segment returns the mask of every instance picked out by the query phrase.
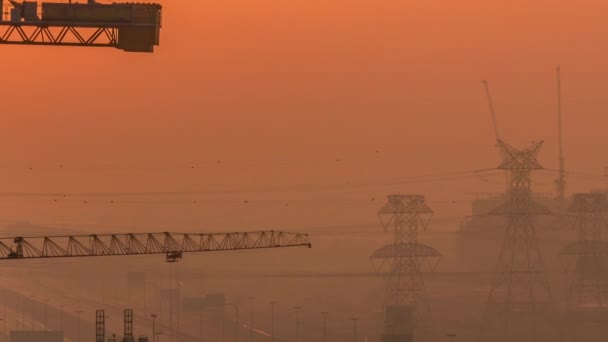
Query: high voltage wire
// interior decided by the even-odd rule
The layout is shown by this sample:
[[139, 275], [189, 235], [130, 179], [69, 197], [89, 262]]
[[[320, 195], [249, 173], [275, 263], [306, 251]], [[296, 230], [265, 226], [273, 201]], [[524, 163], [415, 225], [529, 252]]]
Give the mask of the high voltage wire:
[[387, 161], [398, 161], [402, 159], [395, 158], [396, 154], [385, 153], [379, 150], [369, 150], [363, 158], [355, 157], [341, 157], [339, 154], [334, 157], [302, 157], [298, 159], [221, 159], [223, 158], [213, 159], [182, 161], [150, 160], [140, 162], [136, 164], [128, 162], [116, 163], [70, 162], [69, 160], [43, 163], [24, 163], [14, 164], [0, 163], [0, 169], [7, 169], [33, 171], [38, 170], [63, 170], [67, 171], [100, 170], [150, 170], [155, 169], [159, 170], [174, 169], [201, 169], [212, 165], [217, 166], [236, 166], [241, 167], [245, 164], [265, 166], [281, 164], [286, 165], [296, 165], [316, 163], [338, 164], [356, 162]]
[[208, 195], [238, 193], [255, 192], [264, 193], [279, 192], [333, 190], [368, 188], [398, 185], [409, 184], [417, 184], [437, 182], [453, 181], [478, 178], [479, 176], [476, 171], [463, 171], [440, 174], [433, 174], [429, 175], [399, 178], [384, 181], [354, 182], [349, 182], [329, 184], [305, 184], [281, 186], [253, 187], [246, 187], [218, 190], [194, 191], [177, 191], [127, 192], [0, 192], [0, 197], [108, 197], [129, 196], [138, 197], [173, 196], [196, 195]]
[[[187, 205], [194, 207], [198, 205], [221, 204], [228, 205], [233, 205], [254, 206], [262, 204], [279, 206], [283, 207], [298, 206], [298, 203], [311, 203], [309, 202], [319, 203], [319, 198], [289, 200], [247, 200], [243, 201], [239, 200], [230, 201], [212, 200], [192, 200], [188, 201], [170, 200], [143, 200], [139, 201], [129, 200], [118, 200], [114, 201], [94, 200], [86, 199], [88, 200], [64, 199], [55, 201], [53, 200], [44, 200], [44, 202], [53, 205], [71, 205], [94, 206], [98, 207], [101, 205], [108, 207], [120, 207], [124, 205], [145, 205], [150, 206], [161, 205], [165, 206], [170, 205], [182, 206]], [[348, 205], [352, 205], [375, 204], [377, 198], [358, 198], [356, 199], [350, 198], [346, 204], [344, 199], [340, 199], [341, 206]], [[447, 205], [453, 205], [457, 203], [461, 203], [462, 199], [457, 200], [450, 200], [430, 201], [436, 204]], [[12, 201], [6, 197], [4, 201]]]
[[[286, 227], [282, 229], [288, 232], [294, 232], [305, 228], [309, 234], [316, 236], [358, 233], [378, 233], [378, 237], [387, 235], [382, 229], [381, 225], [371, 221], [370, 223], [336, 224], [296, 227]], [[63, 234], [65, 232], [65, 225], [37, 223], [32, 225], [36, 230], [30, 229], [26, 225], [27, 234], [38, 236], [52, 236], [55, 230], [61, 228]], [[179, 232], [179, 234], [189, 234], [208, 233], [213, 232], [217, 234], [222, 234], [239, 230], [239, 227], [228, 227], [224, 229], [217, 229], [217, 228], [197, 230], [192, 228], [191, 231]], [[107, 230], [120, 231], [126, 230], [131, 231], [136, 235], [141, 230], [129, 225], [114, 225], [103, 225]], [[461, 220], [462, 216], [446, 216], [433, 219], [433, 224], [452, 223]], [[14, 232], [21, 236], [24, 234], [23, 228], [18, 226], [9, 226], [2, 229], [0, 235], [5, 235]], [[89, 230], [94, 228], [88, 229], [70, 229], [70, 235], [90, 235]], [[455, 233], [449, 230], [447, 231], [432, 231], [431, 235], [438, 233]], [[158, 231], [166, 230], [159, 226]]]
[[[500, 185], [504, 182], [492, 181], [487, 178], [502, 175], [502, 171], [495, 169], [487, 169], [485, 170], [461, 171], [397, 178], [383, 180], [319, 184], [302, 184], [279, 186], [255, 187], [246, 187], [211, 190], [187, 191], [111, 192], [0, 192], [0, 197], [8, 198], [31, 197], [49, 198], [55, 203], [74, 203], [79, 202], [83, 204], [105, 203], [110, 204], [184, 204], [225, 203], [238, 203], [247, 204], [257, 202], [286, 202], [290, 200], [248, 199], [236, 200], [207, 200], [203, 199], [181, 200], [165, 200], [149, 201], [116, 199], [119, 198], [130, 197], [134, 198], [200, 196], [209, 195], [257, 193], [306, 192], [345, 190], [351, 190], [369, 188], [377, 188], [401, 185], [459, 181], [471, 179], [477, 179], [487, 183]], [[571, 171], [567, 173], [572, 177], [583, 179], [606, 179], [604, 176]], [[545, 173], [538, 176], [542, 177], [553, 177], [553, 170], [545, 169]], [[109, 200], [93, 200], [92, 198], [104, 198]], [[373, 195], [369, 199], [374, 200]], [[295, 202], [302, 200], [291, 200]]]

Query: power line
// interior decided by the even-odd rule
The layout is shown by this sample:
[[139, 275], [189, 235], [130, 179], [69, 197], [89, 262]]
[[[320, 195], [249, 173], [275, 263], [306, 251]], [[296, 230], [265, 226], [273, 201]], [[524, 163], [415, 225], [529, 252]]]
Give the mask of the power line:
[[285, 192], [303, 192], [329, 190], [368, 188], [398, 185], [456, 181], [461, 180], [478, 178], [477, 171], [472, 170], [465, 171], [397, 178], [391, 180], [355, 181], [350, 181], [339, 183], [315, 184], [302, 184], [279, 186], [253, 187], [244, 187], [228, 189], [189, 191], [161, 191], [125, 192], [12, 192], [0, 192], [0, 197], [113, 197], [142, 197], [173, 196], [196, 195], [205, 195], [255, 192], [260, 193]]

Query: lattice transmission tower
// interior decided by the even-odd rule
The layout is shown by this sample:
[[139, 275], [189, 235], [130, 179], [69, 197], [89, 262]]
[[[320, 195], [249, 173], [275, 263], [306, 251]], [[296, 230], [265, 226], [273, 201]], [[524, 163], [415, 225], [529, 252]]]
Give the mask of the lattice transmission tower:
[[573, 194], [572, 203], [568, 210], [570, 214], [571, 223], [578, 232], [578, 240], [564, 247], [561, 251], [561, 255], [574, 259], [574, 268], [572, 272], [572, 280], [569, 290], [567, 308], [570, 313], [608, 313], [608, 243], [604, 239], [603, 234], [608, 222], [608, 198], [606, 194], [594, 193], [586, 193], [582, 194]]
[[393, 242], [375, 251], [370, 258], [377, 273], [385, 278], [386, 284], [384, 303], [384, 310], [385, 322], [381, 341], [413, 340], [422, 341], [429, 336], [430, 310], [422, 273], [424, 266], [427, 262], [432, 266], [432, 261], [438, 261], [439, 252], [433, 248], [418, 242], [418, 232], [427, 228], [433, 213], [422, 195], [404, 195], [397, 194], [388, 196], [388, 203], [380, 210], [378, 214], [385, 230], [393, 232]]
[[498, 147], [504, 159], [498, 168], [509, 171], [509, 184], [507, 194], [508, 201], [489, 213], [493, 215], [505, 216], [508, 221], [505, 235], [499, 255], [495, 277], [491, 287], [479, 337], [481, 341], [556, 341], [558, 328], [554, 321], [555, 310], [551, 291], [545, 271], [533, 220], [535, 215], [550, 213], [547, 209], [533, 201], [531, 185], [532, 171], [544, 169], [537, 160], [537, 156], [544, 142], [538, 142], [523, 150], [516, 149], [499, 139]]

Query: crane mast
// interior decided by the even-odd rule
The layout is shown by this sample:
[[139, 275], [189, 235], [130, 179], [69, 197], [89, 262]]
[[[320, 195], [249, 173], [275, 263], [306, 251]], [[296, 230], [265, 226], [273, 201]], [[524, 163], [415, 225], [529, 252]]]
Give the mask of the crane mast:
[[493, 102], [490, 92], [489, 87], [487, 80], [483, 80], [482, 83], [483, 83], [487, 99], [490, 112], [493, 125], [495, 132], [495, 136], [497, 141], [500, 140], [500, 136], [497, 123]]
[[157, 233], [100, 234], [82, 235], [22, 237], [0, 238], [0, 260], [14, 260], [48, 258], [91, 257], [164, 254], [167, 262], [175, 262], [182, 258], [183, 253], [226, 251], [293, 247], [312, 247], [306, 234], [291, 233], [278, 231], [257, 231], [255, 232], [244, 232], [205, 234], [171, 233], [167, 232]]
[[566, 183], [565, 176], [565, 164], [563, 152], [562, 122], [561, 95], [561, 76], [560, 69], [559, 65], [556, 69], [557, 91], [557, 103], [558, 125], [558, 152], [559, 174], [558, 179], [555, 181], [556, 187], [557, 198], [559, 202], [560, 209], [560, 213], [564, 212], [565, 190]]

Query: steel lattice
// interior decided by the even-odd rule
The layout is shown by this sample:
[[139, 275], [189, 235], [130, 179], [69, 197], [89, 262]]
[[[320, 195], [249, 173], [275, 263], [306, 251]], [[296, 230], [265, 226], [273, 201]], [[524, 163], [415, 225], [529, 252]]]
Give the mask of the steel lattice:
[[608, 244], [603, 237], [608, 221], [608, 197], [604, 194], [573, 194], [572, 203], [568, 210], [571, 216], [571, 223], [578, 232], [578, 240], [564, 247], [560, 255], [573, 257], [575, 263], [568, 298], [568, 311], [573, 312], [597, 312], [608, 313]]
[[208, 234], [169, 233], [170, 232], [154, 233], [103, 234], [60, 236], [0, 238], [0, 260], [79, 257], [137, 255], [154, 254], [166, 254], [168, 261], [175, 261], [181, 258], [182, 253], [257, 249], [289, 247], [311, 247], [308, 235], [276, 231], [258, 231], [256, 232], [243, 232]]
[[16, 23], [4, 21], [0, 23], [0, 44], [48, 45], [79, 46], [106, 47], [118, 47], [118, 32], [119, 26], [114, 25], [90, 24], [67, 25], [64, 23], [26, 23], [22, 22]]
[[536, 158], [544, 142], [538, 142], [523, 150], [516, 149], [498, 139], [498, 146], [504, 158], [498, 169], [509, 170], [509, 186], [507, 191], [508, 201], [490, 213], [506, 217], [508, 222], [497, 265], [495, 278], [492, 284], [487, 303], [480, 336], [480, 341], [557, 341], [559, 334], [559, 328], [554, 320], [554, 303], [539, 247], [533, 220], [534, 215], [550, 213], [547, 209], [532, 200], [531, 171], [543, 169]]
[[385, 320], [384, 335], [405, 335], [416, 336], [416, 340], [420, 341], [429, 338], [430, 328], [430, 308], [422, 274], [423, 264], [431, 259], [438, 259], [440, 253], [432, 247], [418, 243], [418, 231], [426, 229], [433, 213], [422, 195], [388, 195], [388, 202], [378, 213], [385, 230], [394, 233], [394, 242], [375, 251], [370, 258], [377, 273], [386, 278], [385, 309]]

